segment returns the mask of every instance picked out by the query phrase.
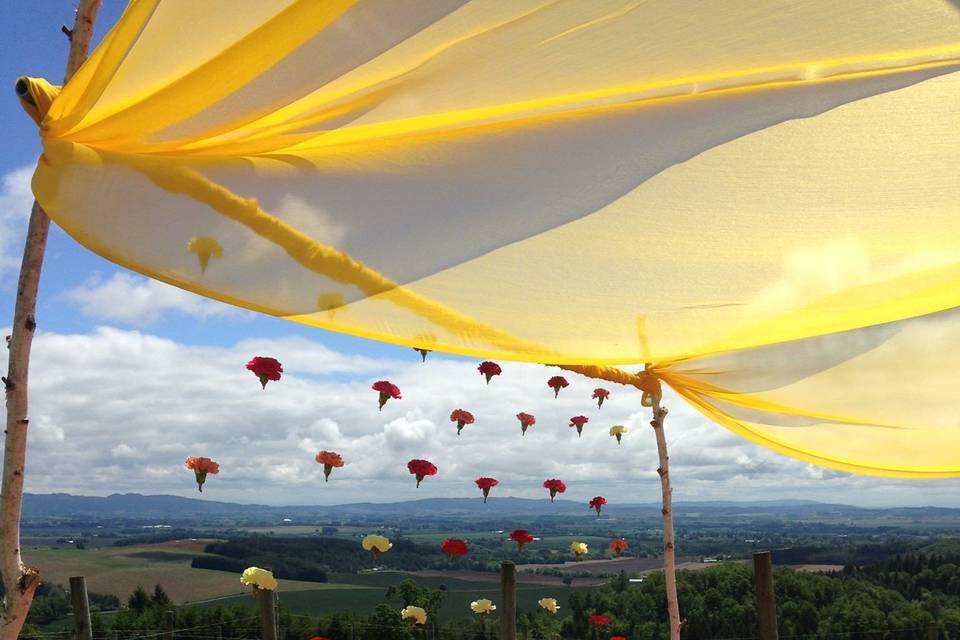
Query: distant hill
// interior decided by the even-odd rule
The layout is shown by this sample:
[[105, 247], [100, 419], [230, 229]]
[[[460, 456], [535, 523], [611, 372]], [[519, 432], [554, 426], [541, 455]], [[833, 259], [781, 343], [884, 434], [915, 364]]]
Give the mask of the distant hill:
[[[478, 512], [492, 516], [519, 514], [530, 516], [566, 516], [589, 515], [590, 511], [584, 503], [567, 500], [530, 499], [507, 497], [490, 498], [488, 505], [481, 507], [481, 498], [435, 498], [393, 503], [358, 503], [330, 506], [303, 505], [299, 506], [274, 506], [223, 502], [167, 495], [115, 494], [104, 497], [76, 496], [57, 492], [57, 494], [24, 494], [24, 516], [30, 518], [84, 516], [89, 517], [160, 518], [187, 518], [195, 516], [254, 517], [327, 517], [346, 518], [360, 516], [477, 516]], [[931, 515], [960, 518], [960, 509], [916, 507], [873, 509], [803, 500], [776, 500], [752, 502], [679, 502], [674, 505], [677, 516], [771, 517], [775, 518], [824, 516], [855, 518], [867, 512], [897, 518], [908, 518]], [[606, 516], [659, 516], [660, 503], [611, 504], [603, 511]]]

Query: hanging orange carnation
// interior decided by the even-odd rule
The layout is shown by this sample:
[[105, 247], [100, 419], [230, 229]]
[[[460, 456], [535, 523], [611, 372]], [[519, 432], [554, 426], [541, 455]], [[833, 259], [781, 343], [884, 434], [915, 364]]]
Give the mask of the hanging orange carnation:
[[625, 551], [629, 548], [628, 544], [624, 539], [621, 538], [612, 540], [608, 545], [608, 548], [618, 557]]
[[209, 458], [203, 457], [191, 457], [186, 458], [185, 465], [186, 468], [194, 471], [199, 491], [202, 492], [202, 487], [209, 473], [215, 475], [219, 473], [219, 464]]
[[535, 424], [536, 420], [533, 415], [521, 412], [516, 415], [516, 416], [520, 422], [521, 429], [522, 431], [522, 435], [525, 435], [527, 428]]
[[344, 467], [344, 462], [341, 456], [335, 452], [321, 451], [316, 455], [316, 462], [324, 465], [324, 469], [325, 481], [328, 481], [333, 468]]

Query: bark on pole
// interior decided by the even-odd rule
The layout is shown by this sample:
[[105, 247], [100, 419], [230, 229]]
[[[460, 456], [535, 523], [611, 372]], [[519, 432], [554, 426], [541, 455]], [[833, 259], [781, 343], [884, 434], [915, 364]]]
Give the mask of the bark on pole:
[[72, 604], [74, 624], [75, 628], [75, 640], [92, 640], [92, 632], [87, 589], [84, 576], [69, 577], [71, 605]]
[[778, 630], [771, 553], [767, 551], [754, 553], [753, 558], [754, 574], [757, 602], [758, 623], [760, 640], [778, 640]]
[[500, 640], [516, 640], [516, 581], [515, 564], [511, 561], [502, 561], [501, 566], [501, 613], [500, 617], [501, 627]]
[[277, 624], [276, 611], [274, 599], [274, 591], [253, 586], [254, 594], [257, 603], [258, 613], [261, 625], [261, 632], [263, 640], [277, 640]]
[[[0, 611], [0, 640], [15, 640], [23, 625], [40, 578], [37, 568], [23, 566], [20, 550], [20, 527], [28, 421], [28, 380], [30, 353], [36, 324], [35, 315], [37, 294], [50, 221], [44, 211], [34, 202], [30, 217], [18, 284], [9, 348], [8, 372], [4, 379], [7, 410], [2, 478], [0, 493], [0, 576], [4, 585], [5, 595]], [[70, 50], [65, 73], [65, 83], [85, 60], [101, 0], [79, 0], [70, 45]]]
[[653, 418], [651, 422], [656, 438], [659, 461], [658, 473], [661, 479], [663, 528], [664, 540], [664, 570], [671, 640], [679, 640], [681, 625], [676, 583], [674, 532], [672, 518], [672, 491], [669, 475], [669, 461], [664, 430], [664, 420], [668, 412], [667, 407], [661, 407], [659, 396], [654, 395], [652, 400]]

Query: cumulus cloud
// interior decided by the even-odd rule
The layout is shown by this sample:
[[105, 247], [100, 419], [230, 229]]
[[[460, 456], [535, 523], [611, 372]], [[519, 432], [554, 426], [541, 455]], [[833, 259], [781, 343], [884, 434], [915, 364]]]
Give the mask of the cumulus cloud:
[[203, 318], [236, 315], [243, 313], [234, 307], [212, 300], [204, 298], [162, 282], [126, 273], [116, 273], [106, 281], [97, 276], [64, 294], [67, 299], [77, 304], [84, 314], [95, 319], [116, 321], [137, 326], [148, 325], [158, 320], [161, 315], [171, 311], [198, 318]]
[[19, 266], [26, 230], [26, 226], [33, 200], [30, 183], [34, 167], [21, 167], [7, 173], [0, 178], [0, 278], [7, 279]]
[[[473, 361], [432, 354], [424, 365], [411, 350], [387, 348], [380, 359], [335, 352], [319, 342], [299, 338], [246, 340], [227, 347], [191, 346], [138, 331], [101, 328], [87, 335], [40, 334], [35, 342], [27, 491], [102, 494], [131, 491], [197, 496], [193, 476], [182, 467], [186, 455], [206, 455], [221, 462], [221, 473], [207, 483], [204, 498], [280, 504], [320, 504], [479, 495], [472, 481], [483, 474], [501, 479], [496, 495], [547, 498], [541, 480], [560, 476], [570, 487], [564, 497], [585, 502], [596, 494], [615, 502], [657, 502], [661, 498], [654, 439], [636, 393], [616, 386], [600, 410], [589, 397], [596, 383], [568, 374], [571, 384], [556, 400], [544, 381], [557, 371], [537, 365], [503, 363], [504, 374], [486, 386]], [[668, 435], [676, 500], [754, 499], [792, 497], [851, 502], [945, 502], [958, 484], [881, 481], [822, 470], [759, 448], [707, 421], [679, 399], [669, 395]], [[254, 354], [272, 355], [284, 362], [284, 378], [264, 389], [243, 364]], [[348, 463], [326, 484], [313, 457], [318, 449], [338, 450]], [[413, 457], [431, 459], [441, 471], [416, 490], [404, 464]], [[387, 378], [402, 387], [403, 399], [389, 401], [381, 413], [370, 383]], [[448, 416], [455, 407], [471, 410], [478, 419], [458, 436]], [[522, 437], [515, 415], [519, 410], [535, 414], [538, 422]], [[580, 439], [568, 425], [570, 417], [581, 413], [591, 418]], [[606, 432], [613, 423], [630, 427], [620, 447]]]

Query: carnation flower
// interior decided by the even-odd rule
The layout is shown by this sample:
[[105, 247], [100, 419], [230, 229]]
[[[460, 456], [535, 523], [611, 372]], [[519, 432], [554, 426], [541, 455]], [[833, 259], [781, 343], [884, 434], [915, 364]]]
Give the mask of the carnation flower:
[[496, 486], [500, 483], [496, 479], [487, 477], [482, 477], [475, 480], [476, 485], [482, 490], [485, 504], [491, 488]]
[[315, 456], [316, 462], [324, 465], [324, 469], [325, 481], [328, 481], [333, 468], [344, 467], [344, 462], [341, 456], [335, 452], [321, 451]]
[[251, 585], [261, 589], [272, 591], [277, 588], [278, 584], [271, 571], [256, 567], [248, 567], [242, 574], [240, 580], [241, 584], [246, 585]]
[[534, 542], [534, 538], [530, 532], [522, 529], [511, 531], [509, 538], [518, 544], [518, 549], [522, 550], [523, 545]]
[[468, 548], [464, 540], [456, 538], [448, 538], [441, 543], [441, 547], [442, 551], [452, 558], [456, 556], [464, 556], [468, 554]]
[[416, 476], [417, 484], [418, 488], [424, 477], [436, 475], [437, 471], [437, 467], [428, 461], [419, 459], [413, 459], [408, 462], [407, 466], [410, 473]]
[[471, 602], [470, 607], [473, 612], [479, 615], [484, 616], [496, 610], [498, 608], [488, 599], [484, 598]]
[[556, 614], [560, 608], [555, 598], [547, 597], [542, 598], [538, 601], [538, 605], [549, 613], [552, 614]]
[[222, 258], [223, 252], [222, 246], [213, 237], [199, 236], [195, 236], [188, 241], [187, 250], [197, 255], [202, 274], [204, 273], [209, 263], [210, 257]]
[[327, 312], [329, 319], [333, 320], [338, 310], [346, 304], [342, 294], [338, 292], [331, 292], [329, 293], [324, 293], [318, 296], [317, 305], [318, 310], [322, 312]]
[[607, 504], [607, 500], [601, 496], [597, 496], [589, 501], [589, 507], [597, 511], [598, 518], [600, 514], [602, 507]]
[[383, 407], [390, 398], [401, 399], [401, 391], [397, 386], [387, 381], [378, 381], [372, 385], [372, 389], [379, 392], [379, 408], [382, 412]]
[[608, 545], [608, 547], [618, 558], [622, 552], [626, 551], [629, 547], [628, 543], [622, 538], [612, 540]]
[[281, 363], [274, 358], [268, 357], [256, 356], [246, 364], [246, 368], [252, 372], [258, 377], [264, 389], [268, 381], [279, 381], [283, 371]]
[[203, 457], [195, 457], [191, 456], [186, 459], [185, 464], [185, 468], [195, 471], [195, 476], [199, 491], [202, 492], [202, 487], [208, 474], [215, 475], [219, 473], [219, 464], [209, 458]]
[[598, 409], [602, 407], [603, 402], [609, 397], [610, 393], [609, 391], [603, 388], [597, 388], [593, 390], [592, 399], [597, 399], [598, 403]]
[[455, 409], [450, 415], [450, 422], [457, 422], [457, 435], [459, 435], [465, 425], [473, 424], [475, 420], [473, 414], [468, 411], [461, 409]]
[[621, 439], [623, 435], [629, 431], [629, 429], [622, 425], [613, 425], [609, 430], [609, 435], [616, 438], [618, 445], [621, 444]]
[[497, 363], [489, 361], [484, 361], [478, 367], [478, 371], [485, 376], [488, 385], [493, 376], [502, 374], [501, 368]]
[[553, 502], [555, 497], [558, 493], [564, 493], [566, 490], [566, 486], [560, 479], [549, 479], [544, 481], [543, 487], [549, 490], [550, 494], [551, 502]]
[[547, 385], [555, 391], [555, 398], [558, 396], [560, 389], [569, 386], [569, 384], [565, 378], [561, 376], [553, 376], [548, 380]]
[[577, 560], [580, 560], [581, 557], [589, 552], [587, 544], [582, 542], [572, 542], [570, 546], [571, 551], [575, 554]]
[[416, 606], [410, 605], [401, 610], [401, 620], [412, 620], [415, 624], [424, 625], [427, 620], [427, 616], [426, 612], [423, 608]]
[[611, 636], [609, 640], [626, 640], [628, 639], [624, 636], [617, 635], [615, 636]]
[[609, 616], [601, 615], [591, 615], [588, 619], [588, 624], [598, 626], [603, 626], [609, 624], [610, 620]]
[[520, 423], [522, 435], [525, 435], [527, 428], [535, 424], [536, 420], [533, 415], [521, 412], [516, 415], [516, 416]]
[[393, 546], [389, 539], [383, 536], [375, 534], [371, 534], [364, 537], [361, 542], [361, 545], [364, 550], [371, 552], [376, 562], [379, 554], [389, 551]]
[[576, 427], [578, 437], [582, 437], [582, 428], [589, 420], [587, 417], [580, 415], [570, 418], [570, 427]]
[[430, 353], [430, 350], [424, 348], [414, 347], [413, 349], [419, 353], [420, 353], [422, 360], [424, 363], [428, 353]]

